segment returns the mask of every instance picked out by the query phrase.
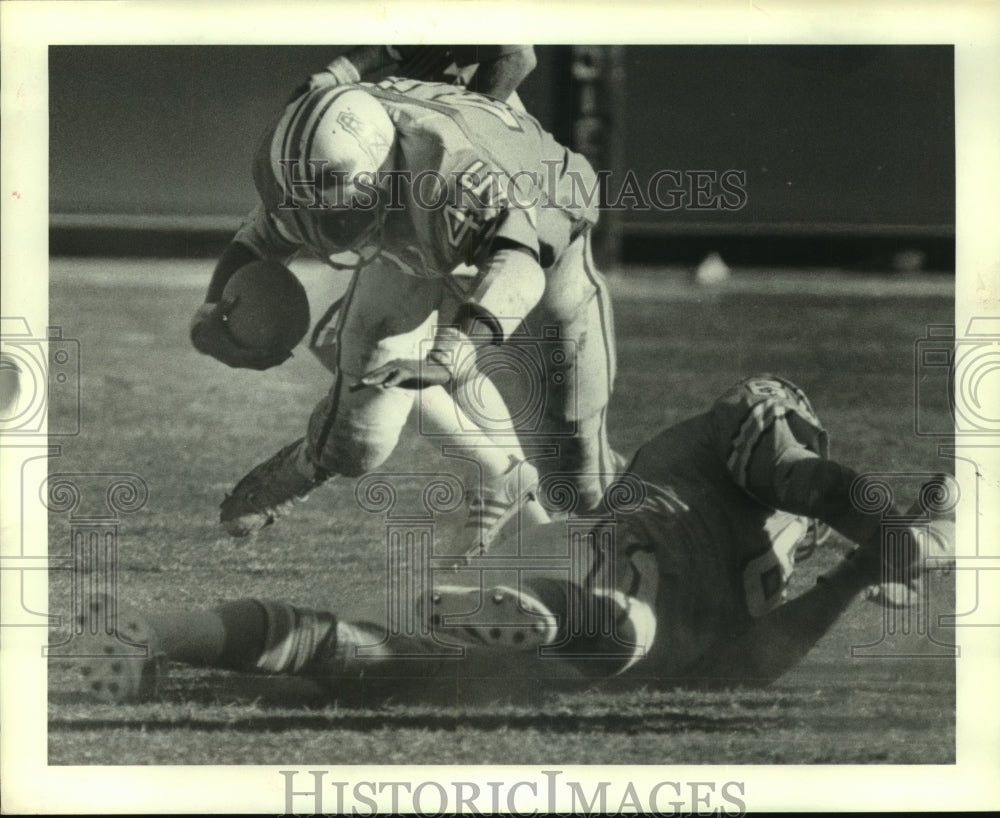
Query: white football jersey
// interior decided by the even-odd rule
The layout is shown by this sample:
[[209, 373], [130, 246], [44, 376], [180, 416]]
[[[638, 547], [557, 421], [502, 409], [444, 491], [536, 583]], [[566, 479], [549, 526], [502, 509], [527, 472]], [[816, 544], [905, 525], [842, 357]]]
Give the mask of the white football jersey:
[[[381, 229], [372, 229], [374, 214], [368, 219], [362, 256], [380, 255], [412, 276], [446, 278], [460, 264], [475, 264], [488, 253], [493, 242], [501, 238], [533, 251], [544, 268], [550, 266], [584, 227], [597, 222], [597, 176], [583, 157], [559, 145], [529, 114], [456, 86], [393, 78], [374, 84], [358, 84], [380, 102], [394, 123], [403, 161], [390, 183], [395, 186]], [[340, 253], [343, 248], [326, 241], [322, 221], [332, 215], [320, 209], [282, 207], [288, 198], [275, 176], [269, 152], [273, 131], [255, 159], [254, 178], [262, 200], [237, 237], [260, 254], [285, 258], [304, 246], [323, 259]]]

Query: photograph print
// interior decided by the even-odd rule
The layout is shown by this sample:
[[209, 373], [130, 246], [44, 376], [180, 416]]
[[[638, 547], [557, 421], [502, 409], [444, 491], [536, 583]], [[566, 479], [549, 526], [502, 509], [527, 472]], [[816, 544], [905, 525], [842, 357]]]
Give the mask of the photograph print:
[[[956, 604], [956, 556], [980, 552], [956, 538], [982, 501], [974, 484], [998, 425], [988, 399], [993, 318], [956, 323], [956, 47], [944, 44], [372, 44], [48, 44], [48, 323], [3, 306], [3, 446], [17, 461], [19, 509], [42, 520], [49, 551], [34, 553], [23, 523], [19, 551], [48, 569], [21, 579], [22, 620], [45, 630], [47, 767], [271, 767], [276, 800], [262, 810], [518, 811], [523, 795], [476, 775], [439, 784], [420, 765], [522, 765], [521, 791], [576, 812], [669, 811], [668, 801], [740, 815], [754, 804], [743, 776], [720, 772], [708, 789], [671, 768], [680, 765], [956, 765], [961, 629], [989, 616]], [[614, 782], [555, 769], [616, 765]], [[358, 764], [398, 770], [365, 782], [351, 778]], [[660, 769], [630, 779], [636, 764]]]

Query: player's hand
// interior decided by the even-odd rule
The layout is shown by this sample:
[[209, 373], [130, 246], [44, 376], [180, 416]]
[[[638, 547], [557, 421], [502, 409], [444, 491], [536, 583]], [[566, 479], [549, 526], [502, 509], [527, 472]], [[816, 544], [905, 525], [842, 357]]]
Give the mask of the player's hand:
[[397, 359], [366, 373], [351, 389], [355, 391], [367, 387], [380, 387], [386, 389], [396, 387], [407, 389], [423, 389], [431, 386], [448, 384], [452, 378], [450, 368], [429, 358], [422, 360]]
[[245, 347], [237, 342], [228, 331], [225, 320], [227, 314], [235, 305], [237, 299], [230, 297], [215, 303], [207, 302], [198, 307], [192, 319], [190, 327], [190, 337], [193, 345], [199, 352], [208, 355], [233, 368], [244, 368], [262, 371], [279, 365], [291, 357], [291, 352], [278, 348], [264, 350]]
[[910, 527], [887, 543], [882, 543], [880, 536], [861, 546], [851, 556], [851, 561], [872, 584], [865, 594], [869, 599], [890, 607], [901, 608], [912, 606], [923, 590], [926, 575], [932, 570], [947, 570], [954, 565], [955, 541], [953, 520], [938, 519], [926, 524]]

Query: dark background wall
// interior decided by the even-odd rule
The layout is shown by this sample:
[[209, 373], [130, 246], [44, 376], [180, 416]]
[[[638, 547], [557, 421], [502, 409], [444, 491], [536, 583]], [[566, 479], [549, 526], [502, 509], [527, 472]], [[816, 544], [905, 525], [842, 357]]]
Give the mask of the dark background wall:
[[[883, 231], [906, 236], [951, 237], [954, 230], [954, 125], [953, 56], [951, 47], [689, 46], [629, 46], [618, 50], [624, 83], [608, 78], [596, 85], [602, 117], [616, 149], [601, 159], [619, 181], [627, 169], [644, 181], [658, 170], [740, 170], [746, 173], [746, 205], [737, 211], [628, 210], [618, 215], [623, 234], [745, 233], [794, 234]], [[50, 49], [50, 189], [52, 214], [129, 214], [238, 217], [255, 199], [248, 164], [261, 127], [299, 82], [343, 50], [328, 46], [185, 46], [125, 47], [69, 46]], [[574, 57], [570, 47], [538, 46], [539, 67], [521, 89], [527, 108], [564, 141], [571, 141], [582, 103], [578, 85], [570, 82]]]
[[[844, 224], [893, 224], [925, 227], [950, 225], [954, 210], [954, 89], [951, 48], [789, 47], [702, 47], [663, 49], [642, 47], [626, 51], [628, 86], [625, 120], [625, 152], [642, 177], [661, 167], [746, 169], [748, 204], [738, 214], [720, 214], [720, 218], [754, 222], [814, 222]], [[674, 215], [678, 220], [706, 218], [701, 212], [685, 211]]]

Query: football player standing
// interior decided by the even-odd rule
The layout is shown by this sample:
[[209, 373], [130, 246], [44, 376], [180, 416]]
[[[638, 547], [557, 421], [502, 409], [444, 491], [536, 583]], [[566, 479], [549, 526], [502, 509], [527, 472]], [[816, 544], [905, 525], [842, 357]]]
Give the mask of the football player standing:
[[[249, 473], [222, 504], [222, 520], [232, 535], [247, 535], [271, 523], [331, 475], [359, 476], [377, 467], [391, 452], [418, 393], [422, 423], [469, 454], [482, 471], [481, 487], [473, 491], [469, 551], [481, 551], [513, 514], [523, 510], [527, 522], [545, 521], [547, 513], [531, 498], [539, 475], [525, 455], [505, 402], [477, 361], [482, 354], [513, 348], [527, 327], [544, 360], [527, 388], [542, 408], [517, 429], [550, 449], [538, 467], [566, 474], [577, 496], [578, 512], [596, 507], [620, 466], [607, 441], [605, 412], [615, 373], [612, 319], [606, 284], [591, 260], [590, 233], [596, 221], [596, 175], [585, 159], [557, 143], [532, 117], [506, 104], [457, 87], [393, 78], [374, 84], [346, 84], [324, 71], [287, 105], [257, 152], [253, 176], [261, 199], [219, 261], [191, 327], [194, 346], [231, 366], [265, 369], [283, 362], [288, 352], [241, 349], [226, 332], [223, 287], [241, 266], [260, 257], [285, 261], [303, 249], [339, 267], [349, 255], [354, 274], [347, 293], [313, 337], [313, 350], [334, 374], [333, 387], [313, 413], [304, 436]], [[492, 366], [518, 366], [519, 354], [499, 354]], [[474, 276], [458, 275], [455, 269], [464, 264], [475, 268]]]

